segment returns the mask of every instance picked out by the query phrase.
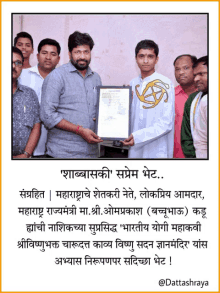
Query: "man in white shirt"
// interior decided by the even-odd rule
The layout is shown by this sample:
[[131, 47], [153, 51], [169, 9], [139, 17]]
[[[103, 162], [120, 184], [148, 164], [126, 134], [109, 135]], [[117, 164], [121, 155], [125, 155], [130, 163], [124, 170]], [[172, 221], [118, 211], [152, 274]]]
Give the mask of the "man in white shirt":
[[[38, 65], [32, 67], [27, 69], [23, 69], [21, 75], [19, 79], [20, 84], [25, 85], [33, 89], [36, 93], [38, 97], [39, 103], [41, 103], [41, 91], [43, 82], [45, 78], [56, 66], [59, 63], [60, 57], [59, 57], [61, 49], [59, 43], [52, 39], [47, 38], [41, 41], [38, 46], [38, 52], [37, 57], [38, 61]], [[43, 124], [41, 126], [41, 135], [37, 146], [34, 151], [33, 156], [39, 158], [44, 157], [46, 149], [47, 131]]]
[[141, 73], [138, 77], [132, 80], [130, 84], [132, 86], [133, 98], [131, 108], [131, 129], [132, 133], [128, 138], [123, 141], [123, 144], [131, 147], [129, 151], [129, 158], [173, 158], [174, 134], [174, 87], [170, 80], [166, 77], [156, 72], [155, 71], [155, 66], [159, 59], [158, 55], [159, 51], [158, 45], [152, 40], [143, 40], [137, 44], [135, 51], [137, 65], [139, 66]]
[[208, 103], [207, 99], [207, 95], [205, 95], [202, 99], [199, 106], [199, 110], [198, 117], [196, 121], [194, 132], [194, 138], [193, 136], [194, 145], [196, 153], [196, 158], [207, 158], [207, 103]]

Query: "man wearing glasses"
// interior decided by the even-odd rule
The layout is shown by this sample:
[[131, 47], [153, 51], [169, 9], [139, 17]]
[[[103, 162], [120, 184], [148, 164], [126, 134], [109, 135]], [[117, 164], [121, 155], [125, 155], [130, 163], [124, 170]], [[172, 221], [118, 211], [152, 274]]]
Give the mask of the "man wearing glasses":
[[[181, 144], [183, 152], [186, 158], [191, 158], [202, 157], [198, 154], [196, 154], [195, 147], [200, 150], [196, 153], [203, 151], [206, 153], [202, 156], [203, 158], [207, 157], [207, 121], [199, 126], [198, 125], [202, 109], [199, 109], [205, 107], [205, 119], [207, 119], [207, 105], [208, 83], [208, 75], [207, 77], [208, 69], [208, 56], [205, 56], [198, 59], [196, 63], [193, 65], [194, 73], [194, 81], [197, 88], [199, 92], [196, 96], [190, 95], [184, 106], [184, 113], [182, 122], [181, 133]], [[204, 132], [202, 138], [198, 138], [198, 126], [200, 133]]]
[[40, 135], [40, 127], [39, 108], [39, 104], [37, 96], [35, 92], [30, 88], [19, 84], [18, 80], [17, 80], [21, 73], [24, 59], [21, 51], [17, 47], [12, 47], [12, 82], [13, 104], [13, 158], [30, 158], [38, 142]]

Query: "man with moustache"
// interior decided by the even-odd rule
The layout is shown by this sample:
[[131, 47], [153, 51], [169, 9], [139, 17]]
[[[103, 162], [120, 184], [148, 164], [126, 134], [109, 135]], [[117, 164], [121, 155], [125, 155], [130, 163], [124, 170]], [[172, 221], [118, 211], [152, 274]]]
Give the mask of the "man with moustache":
[[[39, 103], [41, 105], [41, 95], [42, 85], [44, 80], [49, 73], [54, 70], [58, 63], [59, 63], [60, 57], [59, 57], [61, 49], [59, 43], [55, 40], [47, 38], [40, 41], [38, 47], [38, 53], [37, 55], [38, 63], [37, 65], [27, 69], [23, 69], [21, 74], [19, 78], [19, 82], [23, 85], [30, 87], [35, 91], [38, 97]], [[47, 136], [47, 131], [43, 124], [41, 126], [41, 135], [37, 146], [34, 151], [33, 157], [37, 158], [41, 158], [45, 156]]]
[[23, 65], [23, 69], [32, 67], [31, 66], [30, 63], [30, 56], [33, 52], [34, 51], [33, 44], [33, 39], [31, 35], [29, 33], [25, 32], [21, 32], [17, 34], [14, 40], [14, 46], [18, 48], [22, 52], [24, 60]]
[[97, 99], [97, 94], [96, 87], [101, 85], [101, 80], [99, 75], [91, 70], [89, 66], [91, 59], [91, 51], [94, 45], [92, 38], [87, 34], [76, 31], [69, 36], [68, 45], [70, 62], [54, 70], [45, 78], [42, 89], [41, 109], [40, 113], [41, 119], [48, 130], [47, 145], [47, 157], [52, 158], [96, 158], [98, 155], [98, 143], [103, 141], [95, 134], [95, 123]]
[[40, 129], [39, 106], [38, 99], [36, 94], [33, 89], [22, 85], [18, 82], [18, 78], [22, 70], [23, 60], [23, 56], [21, 51], [17, 47], [12, 47], [12, 81], [13, 103], [13, 158], [19, 159], [30, 158], [38, 142], [40, 135]]
[[185, 102], [188, 100], [189, 95], [197, 91], [194, 82], [193, 66], [198, 59], [194, 56], [186, 54], [185, 55], [181, 55], [176, 58], [174, 62], [175, 74], [176, 79], [179, 84], [175, 89], [175, 123], [174, 146], [174, 158], [185, 158], [181, 146], [181, 127], [182, 121]]
[[194, 145], [195, 135], [195, 129], [197, 121], [199, 114], [201, 101], [205, 99], [207, 100], [208, 86], [208, 55], [203, 57], [199, 58], [193, 67], [194, 71], [194, 81], [196, 86], [199, 91], [196, 96], [194, 94], [190, 95], [186, 103], [185, 102], [184, 112], [181, 130], [181, 143], [183, 152], [186, 158], [196, 158], [196, 154]]

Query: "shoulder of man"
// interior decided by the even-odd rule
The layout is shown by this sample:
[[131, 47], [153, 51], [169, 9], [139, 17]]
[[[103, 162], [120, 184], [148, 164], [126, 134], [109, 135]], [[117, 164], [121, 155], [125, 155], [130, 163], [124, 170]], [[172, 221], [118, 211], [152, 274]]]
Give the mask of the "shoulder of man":
[[30, 70], [32, 67], [30, 68], [22, 69], [21, 75], [20, 76], [29, 74]]
[[36, 96], [37, 98], [36, 92], [31, 88], [25, 85], [19, 84], [19, 89], [21, 90], [26, 94], [30, 96], [34, 96], [35, 97]]
[[98, 85], [102, 85], [102, 81], [100, 75], [96, 72], [92, 71], [93, 73], [93, 77], [95, 80], [97, 84]]
[[141, 76], [138, 76], [134, 78], [130, 81], [129, 85], [130, 83], [130, 85], [139, 83], [140, 77]]
[[20, 83], [20, 84], [28, 86], [30, 82], [30, 80], [33, 76], [38, 77], [37, 73], [36, 75], [37, 69], [37, 65], [30, 68], [24, 69], [22, 69], [22, 71], [18, 79], [18, 80]]
[[52, 74], [62, 73], [68, 71], [69, 71], [70, 67], [70, 62], [69, 62], [67, 63], [66, 63], [58, 67], [57, 67], [53, 70], [52, 70], [50, 74], [51, 74], [54, 73]]
[[95, 76], [100, 78], [100, 76], [97, 72], [93, 71], [92, 71], [94, 75]]
[[68, 71], [68, 67], [69, 69], [68, 63], [66, 64], [64, 64], [56, 68], [49, 73], [44, 80], [44, 83], [47, 82], [52, 79], [53, 81], [54, 79], [58, 81], [63, 78], [61, 77], [64, 76]]
[[192, 103], [194, 99], [199, 92], [198, 90], [197, 92], [195, 92], [190, 95], [189, 96], [185, 104], [188, 106], [190, 106]]
[[208, 102], [208, 98], [207, 94], [205, 95], [201, 98], [201, 103], [204, 104]]
[[24, 80], [26, 77], [30, 75], [30, 68], [26, 68], [28, 69], [22, 69], [22, 71], [18, 79], [20, 81]]
[[155, 72], [156, 74], [156, 79], [159, 79], [165, 83], [172, 85], [173, 85], [172, 81], [167, 77], [157, 72]]
[[31, 88], [25, 85], [23, 85], [19, 83], [19, 89], [23, 91], [24, 92], [32, 94], [32, 93], [36, 94], [34, 90]]
[[175, 88], [175, 95], [179, 95], [183, 90], [181, 86], [179, 85], [178, 84]]

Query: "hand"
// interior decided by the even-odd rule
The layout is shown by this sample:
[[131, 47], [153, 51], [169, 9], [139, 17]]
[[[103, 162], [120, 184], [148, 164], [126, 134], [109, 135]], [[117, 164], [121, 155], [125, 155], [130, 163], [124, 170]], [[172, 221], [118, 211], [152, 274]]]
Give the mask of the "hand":
[[93, 144], [103, 142], [103, 140], [99, 137], [91, 130], [87, 128], [88, 129], [82, 128], [84, 127], [80, 127], [78, 132], [80, 136], [88, 142], [88, 143]]
[[21, 155], [13, 156], [14, 160], [15, 159], [19, 158], [26, 159], [28, 158], [26, 154], [19, 154]]
[[122, 145], [129, 146], [133, 146], [134, 144], [134, 139], [132, 133], [128, 138], [123, 141], [120, 141], [124, 144]]

